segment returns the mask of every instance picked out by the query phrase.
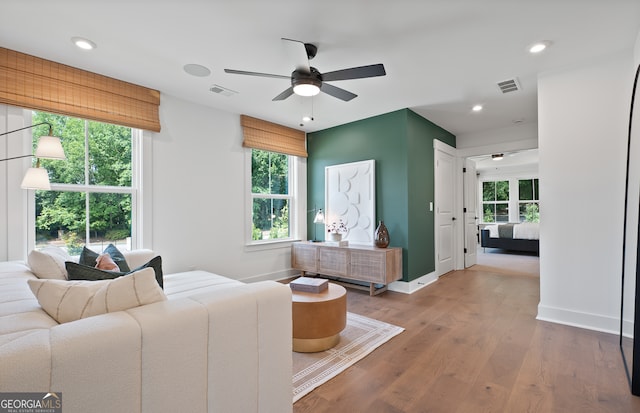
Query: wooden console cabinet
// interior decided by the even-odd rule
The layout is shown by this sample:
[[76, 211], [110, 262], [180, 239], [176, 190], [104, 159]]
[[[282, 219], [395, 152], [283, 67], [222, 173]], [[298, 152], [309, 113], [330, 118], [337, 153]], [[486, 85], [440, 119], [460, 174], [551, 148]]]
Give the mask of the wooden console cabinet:
[[358, 288], [363, 286], [359, 284], [351, 284], [347, 281], [363, 282], [368, 285], [367, 289], [371, 295], [375, 295], [386, 290], [388, 284], [402, 278], [402, 248], [379, 248], [371, 246], [359, 245], [340, 247], [321, 242], [302, 241], [293, 243], [291, 256], [292, 268], [301, 270], [303, 277], [306, 272], [328, 276], [345, 285]]

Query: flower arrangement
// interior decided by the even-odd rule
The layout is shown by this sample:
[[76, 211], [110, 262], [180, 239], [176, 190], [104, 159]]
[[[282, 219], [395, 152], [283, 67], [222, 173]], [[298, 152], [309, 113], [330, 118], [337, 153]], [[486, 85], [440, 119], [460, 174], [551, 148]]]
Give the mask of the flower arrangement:
[[327, 231], [328, 233], [339, 234], [343, 234], [347, 232], [347, 230], [346, 226], [341, 219], [340, 221], [339, 219], [339, 223], [334, 222], [331, 224], [327, 226]]

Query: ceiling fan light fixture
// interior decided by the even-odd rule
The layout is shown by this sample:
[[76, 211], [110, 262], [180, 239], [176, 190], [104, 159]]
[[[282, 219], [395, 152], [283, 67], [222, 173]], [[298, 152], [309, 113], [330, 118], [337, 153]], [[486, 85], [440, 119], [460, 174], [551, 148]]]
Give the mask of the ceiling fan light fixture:
[[292, 73], [291, 81], [293, 92], [294, 93], [300, 96], [308, 97], [317, 95], [320, 91], [320, 87], [322, 86], [321, 74], [315, 68], [311, 68], [311, 73], [306, 73], [303, 71], [297, 70]]
[[301, 83], [293, 86], [294, 93], [300, 96], [308, 97], [317, 95], [321, 91], [318, 85], [311, 83]]

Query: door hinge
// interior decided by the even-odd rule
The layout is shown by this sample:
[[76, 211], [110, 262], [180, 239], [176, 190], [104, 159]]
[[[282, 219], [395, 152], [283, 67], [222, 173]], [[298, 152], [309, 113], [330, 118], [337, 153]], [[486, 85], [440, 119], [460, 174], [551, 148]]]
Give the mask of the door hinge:
[[464, 214], [465, 213], [467, 212], [467, 208], [465, 206], [463, 209]]
[[467, 168], [465, 167], [463, 167], [463, 173], [466, 173], [467, 172]]
[[466, 255], [467, 251], [467, 248], [464, 248], [464, 252]]

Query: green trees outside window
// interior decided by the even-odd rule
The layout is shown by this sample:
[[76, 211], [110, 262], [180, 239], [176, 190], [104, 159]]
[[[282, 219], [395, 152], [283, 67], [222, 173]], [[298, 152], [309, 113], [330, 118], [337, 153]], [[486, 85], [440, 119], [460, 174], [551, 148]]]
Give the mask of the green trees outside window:
[[[133, 174], [132, 149], [132, 129], [126, 127], [41, 112], [33, 112], [33, 123], [48, 122], [53, 125], [55, 135], [60, 136], [67, 158], [64, 162], [42, 159], [41, 164], [48, 170], [52, 187], [52, 191], [36, 191], [36, 247], [42, 247], [49, 244], [64, 246], [71, 254], [78, 254], [84, 244], [93, 245], [95, 250], [101, 250], [100, 245], [109, 243], [124, 244], [132, 234], [132, 208], [133, 198], [132, 178]], [[48, 133], [48, 126], [34, 127], [33, 142], [35, 146], [39, 137]]]
[[483, 195], [483, 222], [508, 222], [509, 218], [509, 181], [488, 181], [482, 183]]
[[492, 181], [482, 181], [482, 207], [483, 213], [482, 222], [486, 223], [501, 222], [539, 222], [539, 180], [536, 178], [520, 179], [513, 177], [508, 180]]
[[520, 222], [539, 222], [539, 207], [538, 203], [539, 197], [538, 193], [539, 181], [536, 177], [536, 179], [527, 179], [518, 181], [519, 191], [519, 208]]
[[252, 197], [252, 240], [256, 241], [272, 239], [290, 238], [290, 210], [292, 197], [290, 193], [290, 156], [256, 149], [252, 149], [252, 164], [251, 175]]

